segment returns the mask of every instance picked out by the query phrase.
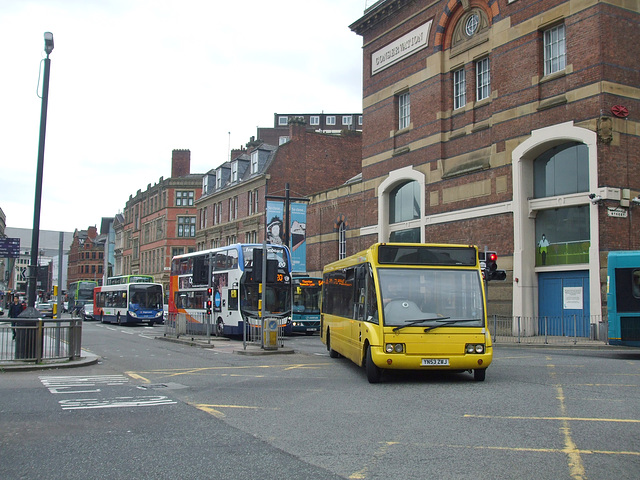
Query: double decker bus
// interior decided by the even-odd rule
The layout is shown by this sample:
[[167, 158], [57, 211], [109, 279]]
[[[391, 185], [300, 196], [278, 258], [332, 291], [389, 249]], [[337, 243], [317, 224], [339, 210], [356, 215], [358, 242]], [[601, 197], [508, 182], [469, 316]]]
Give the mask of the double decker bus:
[[131, 283], [119, 283], [100, 286], [94, 288], [93, 309], [93, 317], [103, 323], [134, 324], [147, 323], [151, 326], [163, 322], [163, 288], [161, 284], [148, 282], [135, 282]]
[[640, 251], [612, 251], [608, 255], [607, 290], [608, 344], [640, 347]]
[[[246, 326], [259, 324], [259, 302], [263, 296], [259, 289], [262, 282], [262, 256], [263, 244], [235, 244], [229, 246], [189, 253], [177, 256], [172, 259], [169, 299], [169, 314], [186, 314], [186, 318], [190, 325], [190, 331], [206, 332], [206, 322], [210, 321], [213, 326], [213, 333], [218, 336], [243, 336]], [[285, 334], [290, 332], [291, 296], [291, 263], [288, 249], [282, 246], [267, 244], [266, 249], [267, 253], [266, 288], [265, 292], [266, 304], [262, 309], [273, 317], [278, 317]]]
[[492, 360], [492, 344], [487, 323], [484, 287], [476, 246], [464, 245], [380, 243], [354, 255], [325, 266], [323, 280], [321, 324], [321, 338], [331, 356], [335, 358], [341, 355], [364, 367], [369, 383], [380, 382], [384, 372], [392, 370], [429, 370], [472, 371], [475, 381], [484, 381], [487, 368]]
[[98, 285], [98, 281], [88, 281], [84, 280], [70, 283], [67, 290], [68, 306], [68, 311], [72, 312], [75, 310], [80, 310], [87, 303], [93, 302], [94, 288]]
[[292, 320], [291, 324], [293, 333], [304, 333], [308, 336], [320, 331], [320, 305], [322, 286], [322, 278], [318, 278], [306, 276], [294, 276], [292, 282], [292, 300], [293, 300], [291, 316]]

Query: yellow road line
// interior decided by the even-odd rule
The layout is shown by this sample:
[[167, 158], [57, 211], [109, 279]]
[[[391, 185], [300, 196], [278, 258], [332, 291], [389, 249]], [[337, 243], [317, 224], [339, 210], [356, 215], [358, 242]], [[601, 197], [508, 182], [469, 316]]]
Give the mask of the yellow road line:
[[463, 418], [480, 418], [495, 419], [518, 420], [536, 420], [559, 421], [570, 421], [593, 422], [631, 423], [640, 423], [640, 419], [627, 419], [605, 418], [574, 417], [558, 416], [553, 417], [551, 416], [500, 416], [484, 415], [464, 414]]
[[257, 410], [263, 407], [248, 406], [232, 405], [220, 405], [198, 404], [190, 404], [195, 407], [218, 418], [224, 418], [226, 415], [217, 409], [222, 408], [250, 409]]
[[150, 381], [146, 378], [141, 376], [141, 375], [131, 372], [125, 372], [125, 374], [134, 379], [136, 379], [144, 382], [145, 383], [150, 383]]

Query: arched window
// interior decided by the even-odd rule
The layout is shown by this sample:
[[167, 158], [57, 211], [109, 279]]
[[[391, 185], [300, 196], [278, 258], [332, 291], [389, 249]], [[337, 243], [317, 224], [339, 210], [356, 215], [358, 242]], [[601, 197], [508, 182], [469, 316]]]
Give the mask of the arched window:
[[576, 142], [567, 142], [552, 148], [539, 155], [534, 161], [534, 198], [540, 198], [564, 195], [589, 191], [589, 170], [588, 147], [584, 144]]
[[405, 221], [415, 220], [420, 218], [420, 198], [419, 185], [417, 181], [411, 181], [400, 185], [393, 189], [389, 195], [389, 221], [391, 224]]
[[421, 212], [420, 203], [420, 185], [416, 180], [400, 184], [389, 192], [389, 219], [390, 233], [389, 240], [393, 242], [413, 243], [417, 243], [421, 241], [420, 231], [420, 227], [410, 228], [403, 226], [394, 228], [394, 224], [420, 219]]

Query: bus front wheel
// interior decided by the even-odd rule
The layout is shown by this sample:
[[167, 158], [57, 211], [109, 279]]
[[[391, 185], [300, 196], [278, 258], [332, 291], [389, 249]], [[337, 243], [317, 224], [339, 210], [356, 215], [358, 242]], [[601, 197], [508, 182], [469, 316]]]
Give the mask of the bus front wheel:
[[366, 353], [366, 361], [365, 366], [367, 377], [369, 383], [380, 383], [382, 376], [382, 369], [375, 365], [372, 358], [371, 351], [371, 346], [368, 346]]
[[473, 373], [474, 375], [474, 380], [477, 381], [483, 381], [485, 380], [486, 372], [486, 368], [482, 368], [484, 369], [474, 369]]

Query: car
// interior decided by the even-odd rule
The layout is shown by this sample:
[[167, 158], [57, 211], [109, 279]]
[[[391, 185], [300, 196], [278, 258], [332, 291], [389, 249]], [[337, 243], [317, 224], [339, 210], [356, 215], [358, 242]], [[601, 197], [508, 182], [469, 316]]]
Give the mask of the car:
[[95, 318], [93, 314], [94, 307], [93, 303], [86, 303], [83, 307], [82, 306], [81, 315], [84, 321], [91, 320], [95, 320]]
[[35, 304], [36, 311], [37, 310], [38, 310], [43, 318], [53, 318], [53, 304], [50, 302], [39, 302]]

